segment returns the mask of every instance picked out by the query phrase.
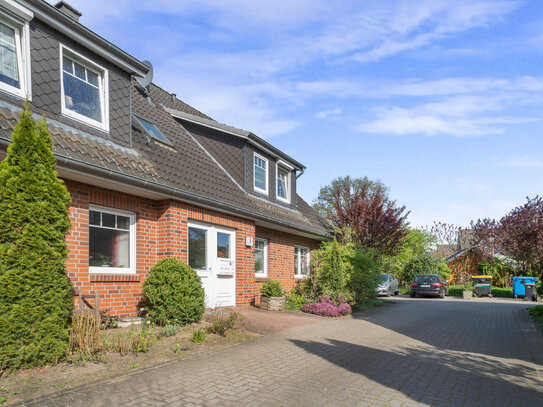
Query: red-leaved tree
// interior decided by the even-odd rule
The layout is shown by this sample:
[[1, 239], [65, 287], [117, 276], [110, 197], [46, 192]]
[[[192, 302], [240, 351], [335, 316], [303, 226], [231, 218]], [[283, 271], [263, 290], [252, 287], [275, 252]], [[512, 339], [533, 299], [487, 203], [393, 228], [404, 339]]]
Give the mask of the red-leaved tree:
[[532, 199], [528, 198], [525, 204], [515, 208], [498, 221], [485, 219], [472, 222], [472, 227], [478, 240], [483, 244], [479, 245], [486, 255], [490, 256], [498, 253], [512, 257], [516, 261], [523, 272], [531, 273], [540, 269], [543, 265], [543, 199], [537, 196]]
[[405, 240], [408, 233], [405, 223], [408, 213], [405, 206], [397, 207], [394, 201], [389, 200], [386, 194], [386, 189], [379, 183], [372, 182], [366, 179], [351, 180], [339, 179], [333, 181], [331, 186], [325, 187], [327, 194], [327, 202], [320, 207], [320, 212], [334, 227], [337, 233], [349, 229], [353, 240], [365, 247], [379, 250], [382, 254], [391, 255], [397, 254]]

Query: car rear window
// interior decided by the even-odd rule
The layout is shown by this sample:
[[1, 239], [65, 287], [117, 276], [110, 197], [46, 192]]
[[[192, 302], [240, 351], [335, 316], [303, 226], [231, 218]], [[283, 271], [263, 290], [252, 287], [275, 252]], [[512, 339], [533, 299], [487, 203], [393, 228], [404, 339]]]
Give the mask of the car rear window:
[[415, 282], [422, 284], [427, 283], [433, 283], [438, 282], [438, 277], [436, 276], [417, 276], [414, 281]]

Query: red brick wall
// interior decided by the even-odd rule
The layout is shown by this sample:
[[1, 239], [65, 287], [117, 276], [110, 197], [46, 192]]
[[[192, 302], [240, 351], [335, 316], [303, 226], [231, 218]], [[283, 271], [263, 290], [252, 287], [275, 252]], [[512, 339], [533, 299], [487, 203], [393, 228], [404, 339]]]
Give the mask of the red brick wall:
[[[255, 226], [253, 221], [194, 206], [173, 200], [156, 201], [75, 182], [65, 181], [72, 198], [72, 204], [69, 211], [72, 227], [67, 239], [68, 247], [70, 251], [67, 267], [68, 274], [75, 289], [85, 294], [100, 293], [100, 309], [110, 309], [111, 314], [123, 316], [136, 316], [142, 299], [141, 286], [150, 268], [161, 258], [173, 256], [187, 263], [188, 244], [187, 237], [187, 222], [193, 220], [236, 229], [236, 306], [246, 306], [252, 303], [259, 303], [259, 288], [263, 281], [256, 281], [254, 270], [254, 246], [250, 247], [245, 246], [246, 237], [255, 237]], [[89, 274], [89, 208], [92, 204], [136, 213], [136, 275]], [[295, 286], [294, 271], [294, 245], [306, 246], [315, 249], [320, 242], [268, 229], [256, 228], [256, 236], [268, 239], [268, 277], [281, 280], [285, 289], [289, 290]], [[94, 305], [92, 299], [89, 304]]]
[[272, 279], [281, 281], [284, 289], [287, 293], [302, 279], [295, 278], [294, 269], [294, 250], [295, 246], [303, 246], [307, 247], [311, 250], [317, 249], [321, 245], [319, 241], [314, 240], [301, 237], [274, 230], [256, 227], [256, 237], [263, 238], [268, 240], [268, 269], [267, 278], [263, 279], [258, 279], [255, 291], [255, 303], [259, 305], [260, 297], [260, 287], [265, 280]]

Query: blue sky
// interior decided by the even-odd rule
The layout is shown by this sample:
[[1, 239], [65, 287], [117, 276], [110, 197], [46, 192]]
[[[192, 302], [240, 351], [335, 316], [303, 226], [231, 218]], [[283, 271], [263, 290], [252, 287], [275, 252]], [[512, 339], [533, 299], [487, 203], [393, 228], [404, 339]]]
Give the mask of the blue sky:
[[151, 60], [155, 71], [154, 82], [220, 122], [253, 131], [309, 167], [298, 183], [298, 193], [311, 203], [322, 187], [338, 176], [348, 175], [382, 180], [389, 188], [391, 197], [411, 211], [409, 219], [413, 226], [425, 226], [436, 220], [465, 226], [478, 217], [499, 217], [543, 189], [542, 93], [543, 89], [543, 1], [420, 0], [416, 1], [345, 1], [294, 0], [287, 2], [248, 0], [216, 0], [150, 1], [70, 0], [71, 4], [82, 12], [82, 23], [139, 59]]

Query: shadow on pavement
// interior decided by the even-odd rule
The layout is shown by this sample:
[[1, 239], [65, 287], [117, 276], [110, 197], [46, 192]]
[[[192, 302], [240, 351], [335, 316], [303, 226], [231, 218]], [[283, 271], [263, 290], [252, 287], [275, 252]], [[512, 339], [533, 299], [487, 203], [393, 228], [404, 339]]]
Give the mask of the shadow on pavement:
[[[505, 358], [521, 359], [527, 362], [532, 361], [524, 346], [522, 335], [520, 331], [518, 321], [523, 318], [527, 318], [524, 309], [529, 304], [467, 301], [448, 299], [419, 298], [417, 299], [401, 299], [393, 306], [384, 308], [378, 312], [353, 314], [353, 318], [367, 321], [437, 348], [463, 352], [469, 352]], [[397, 312], [403, 313], [406, 317], [398, 319]], [[540, 343], [543, 347], [543, 338]]]
[[336, 365], [349, 371], [363, 376], [388, 388], [396, 390], [413, 400], [430, 405], [449, 406], [484, 405], [494, 406], [519, 405], [529, 402], [533, 405], [543, 405], [543, 389], [534, 370], [517, 361], [503, 361], [490, 356], [461, 352], [441, 351], [429, 346], [399, 348], [393, 351], [387, 351], [337, 340], [327, 339], [328, 343], [297, 340], [291, 340], [295, 345]]

